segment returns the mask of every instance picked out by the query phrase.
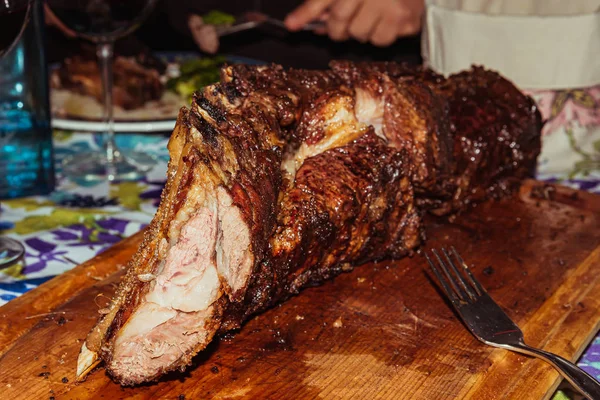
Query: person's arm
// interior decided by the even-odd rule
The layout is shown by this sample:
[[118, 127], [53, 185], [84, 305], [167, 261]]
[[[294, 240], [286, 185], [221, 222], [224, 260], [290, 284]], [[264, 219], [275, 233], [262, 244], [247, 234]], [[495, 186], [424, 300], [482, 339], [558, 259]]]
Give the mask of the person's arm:
[[387, 46], [393, 43], [398, 37], [409, 36], [418, 33], [421, 27], [421, 19], [424, 8], [424, 0], [308, 0], [287, 16], [286, 21], [287, 28], [294, 31], [301, 29], [305, 24], [318, 19], [326, 19], [327, 27], [323, 33], [327, 33], [331, 39], [339, 41], [352, 38], [362, 42], [369, 42], [378, 46]]

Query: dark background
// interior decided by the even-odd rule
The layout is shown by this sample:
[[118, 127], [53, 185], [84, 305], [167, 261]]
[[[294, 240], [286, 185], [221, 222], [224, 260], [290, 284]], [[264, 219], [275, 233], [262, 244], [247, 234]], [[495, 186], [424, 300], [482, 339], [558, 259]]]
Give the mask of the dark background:
[[[390, 47], [381, 48], [351, 40], [336, 43], [325, 36], [320, 36], [309, 32], [291, 33], [275, 28], [264, 28], [224, 37], [221, 43], [220, 53], [238, 55], [299, 68], [325, 68], [331, 59], [372, 60], [390, 60], [420, 63], [419, 37], [400, 39]], [[141, 28], [130, 36], [117, 42], [116, 52], [126, 55], [135, 53], [144, 48], [156, 51], [199, 51], [191, 37], [187, 28], [187, 16], [191, 13], [202, 15], [211, 10], [216, 9], [235, 15], [252, 9], [259, 10], [282, 19], [303, 0], [159, 0], [157, 7]], [[50, 62], [59, 62], [66, 56], [84, 52], [93, 57], [95, 47], [78, 39], [69, 39], [53, 28], [49, 28], [47, 33]]]

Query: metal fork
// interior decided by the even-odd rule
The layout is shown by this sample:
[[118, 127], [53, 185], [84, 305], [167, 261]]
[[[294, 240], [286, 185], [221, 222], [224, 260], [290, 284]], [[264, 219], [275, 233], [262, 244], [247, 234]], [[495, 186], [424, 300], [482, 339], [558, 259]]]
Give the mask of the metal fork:
[[[537, 357], [549, 363], [555, 368], [576, 388], [585, 396], [594, 400], [600, 400], [600, 383], [590, 375], [567, 360], [557, 355], [526, 345], [524, 339], [522, 331], [495, 302], [475, 278], [455, 248], [451, 246], [452, 257], [446, 249], [442, 247], [443, 258], [434, 248], [432, 252], [438, 265], [425, 253], [425, 257], [447, 296], [467, 327], [475, 337], [486, 344]], [[464, 273], [458, 272], [457, 263]]]
[[[269, 16], [263, 13], [255, 11], [249, 11], [238, 17], [233, 25], [227, 26], [217, 26], [216, 31], [218, 36], [224, 36], [235, 33], [256, 28], [257, 27], [266, 24], [272, 25], [282, 29], [287, 29], [283, 21]], [[305, 25], [301, 30], [310, 31], [326, 26], [323, 21], [314, 21]]]

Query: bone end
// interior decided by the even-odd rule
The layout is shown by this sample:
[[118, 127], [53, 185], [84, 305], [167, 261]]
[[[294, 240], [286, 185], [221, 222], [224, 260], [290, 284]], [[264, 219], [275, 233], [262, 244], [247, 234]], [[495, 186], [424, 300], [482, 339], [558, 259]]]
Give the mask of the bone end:
[[83, 381], [87, 376], [100, 362], [97, 352], [92, 351], [88, 349], [85, 342], [84, 343], [80, 351], [77, 362], [77, 367], [76, 380], [79, 382]]

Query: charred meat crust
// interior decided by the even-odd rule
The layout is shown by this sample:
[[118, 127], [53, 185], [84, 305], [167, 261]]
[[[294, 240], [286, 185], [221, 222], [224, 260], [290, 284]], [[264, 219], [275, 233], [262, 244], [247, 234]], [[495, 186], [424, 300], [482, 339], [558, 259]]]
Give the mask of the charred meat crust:
[[108, 365], [112, 358], [112, 351], [111, 344], [114, 340], [115, 334], [127, 320], [140, 301], [147, 289], [147, 285], [139, 280], [138, 275], [146, 273], [150, 273], [155, 270], [161, 257], [161, 241], [167, 239], [169, 225], [186, 200], [187, 194], [193, 183], [195, 165], [200, 162], [196, 149], [188, 143], [192, 140], [190, 129], [190, 114], [188, 110], [182, 108], [178, 120], [178, 124], [175, 129], [168, 146], [171, 156], [167, 172], [168, 180], [161, 196], [161, 205], [151, 223], [145, 232], [143, 242], [127, 267], [127, 273], [123, 279], [112, 303], [108, 314], [103, 317], [87, 338], [88, 348], [99, 351], [102, 357]]
[[532, 176], [535, 170], [537, 157], [541, 150], [540, 132], [542, 125], [541, 116], [533, 100], [519, 91], [514, 85], [494, 72], [476, 66], [470, 71], [450, 76], [444, 84], [439, 86], [439, 90], [447, 97], [450, 109], [450, 119], [454, 137], [455, 172], [457, 189], [454, 196], [452, 209], [460, 209], [466, 204], [483, 200], [489, 196], [498, 197], [515, 185], [510, 183]]
[[[220, 324], [220, 311], [227, 301], [236, 301], [236, 295], [226, 284], [223, 289], [230, 298], [220, 297], [214, 300], [219, 306], [210, 317], [209, 324], [205, 325], [206, 337], [193, 348], [184, 349], [177, 359], [144, 375], [124, 372], [119, 360], [114, 359], [114, 346], [118, 333], [136, 312], [141, 301], [148, 292], [149, 283], [140, 281], [137, 276], [144, 273], [155, 274], [160, 273], [159, 259], [164, 259], [165, 254], [160, 254], [161, 241], [170, 242], [177, 240], [168, 233], [181, 209], [195, 202], [202, 203], [197, 197], [221, 187], [229, 193], [234, 207], [238, 209], [250, 230], [252, 253], [254, 259], [265, 258], [267, 250], [267, 242], [274, 229], [277, 200], [281, 183], [281, 152], [280, 128], [264, 105], [251, 103], [234, 107], [231, 96], [222, 98], [218, 87], [195, 97], [194, 105], [190, 111], [183, 111], [175, 133], [169, 145], [172, 158], [169, 166], [168, 179], [157, 214], [146, 233], [144, 243], [130, 264], [128, 272], [112, 305], [111, 310], [91, 333], [87, 341], [89, 349], [99, 353], [113, 376], [123, 384], [134, 384], [153, 379], [168, 370], [185, 366], [191, 357], [211, 340]], [[192, 188], [205, 186], [207, 190], [191, 194]], [[184, 213], [180, 226], [184, 226], [186, 218]], [[245, 284], [236, 291], [243, 294]]]
[[[522, 93], [510, 82], [497, 73], [475, 66], [471, 69], [445, 78], [428, 69], [389, 62], [371, 63], [355, 63], [344, 61], [333, 61], [330, 67], [349, 85], [355, 87], [365, 87], [372, 92], [391, 96], [386, 105], [397, 112], [404, 113], [412, 107], [421, 120], [410, 129], [430, 130], [427, 134], [429, 146], [420, 148], [418, 141], [411, 144], [416, 147], [415, 152], [426, 156], [414, 158], [417, 163], [421, 160], [426, 163], [423, 169], [418, 168], [414, 180], [418, 206], [439, 215], [461, 212], [467, 205], [493, 197], [500, 197], [512, 191], [521, 179], [533, 176], [541, 145], [541, 115], [532, 98]], [[407, 118], [388, 118], [392, 126], [398, 126], [400, 121], [411, 121]], [[427, 174], [438, 173], [438, 179], [428, 180]], [[430, 89], [429, 93], [414, 88], [425, 85]], [[404, 126], [394, 132], [408, 128]], [[398, 92], [393, 91], [395, 83]]]
[[296, 175], [294, 186], [286, 191], [278, 216], [277, 230], [270, 240], [270, 256], [257, 265], [243, 301], [237, 304], [232, 303], [224, 314], [223, 331], [237, 327], [247, 318], [298, 292], [302, 287], [324, 281], [352, 267], [368, 261], [391, 257], [400, 258], [418, 245], [420, 240], [420, 218], [413, 202], [413, 193], [409, 178], [410, 165], [406, 154], [386, 145], [384, 141], [371, 131], [348, 145], [332, 149], [306, 160]]
[[[334, 63], [331, 71], [284, 70], [281, 66], [225, 66], [220, 82], [195, 95], [191, 110], [182, 110], [168, 146], [171, 157], [167, 174], [168, 178], [157, 214], [145, 233], [144, 242], [132, 260], [107, 315], [102, 318], [86, 339], [87, 350], [104, 360], [111, 375], [122, 384], [131, 385], [151, 380], [170, 370], [182, 368], [219, 333], [239, 327], [247, 318], [297, 293], [305, 286], [319, 283], [364, 262], [388, 258], [400, 258], [413, 251], [422, 241], [420, 210], [443, 214], [460, 211], [468, 204], [509, 191], [511, 183], [532, 173], [539, 150], [540, 116], [532, 101], [495, 73], [478, 68], [445, 79], [429, 71], [390, 63], [364, 64]], [[147, 318], [139, 317], [152, 303], [161, 310], [164, 321], [148, 327]], [[177, 289], [208, 305], [193, 304], [166, 295]], [[145, 343], [150, 334], [166, 343]], [[200, 295], [193, 285], [207, 289]]]
[[448, 196], [449, 192], [446, 182], [450, 176], [451, 166], [453, 161], [451, 128], [448, 119], [449, 112], [447, 103], [433, 92], [427, 85], [414, 79], [406, 78], [397, 82], [387, 81], [385, 87], [384, 130], [391, 144], [398, 148], [403, 148], [410, 152], [414, 168], [413, 179], [418, 195], [439, 197], [443, 198]]
[[332, 68], [346, 84], [356, 90], [357, 94], [366, 93], [360, 97], [370, 97], [370, 101], [378, 103], [380, 110], [375, 112], [382, 121], [382, 134], [388, 141], [389, 145], [407, 151], [413, 165], [412, 179], [418, 197], [441, 199], [449, 199], [452, 193], [447, 181], [452, 177], [452, 150], [453, 138], [448, 117], [448, 106], [445, 99], [437, 95], [428, 85], [408, 74], [411, 69], [395, 63], [355, 63], [344, 61], [331, 63]]

